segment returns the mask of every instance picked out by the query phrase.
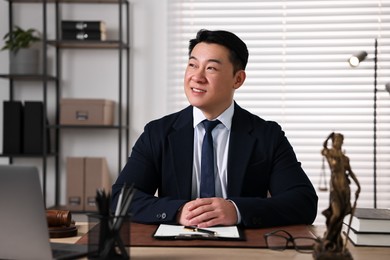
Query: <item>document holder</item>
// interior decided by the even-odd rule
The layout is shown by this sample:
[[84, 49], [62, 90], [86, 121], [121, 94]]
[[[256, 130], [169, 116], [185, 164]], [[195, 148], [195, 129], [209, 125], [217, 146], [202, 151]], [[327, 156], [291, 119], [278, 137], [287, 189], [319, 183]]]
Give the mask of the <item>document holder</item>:
[[130, 259], [129, 254], [124, 246], [130, 244], [130, 222], [131, 218], [130, 215], [116, 216], [104, 216], [96, 214], [89, 214], [88, 217], [89, 226], [88, 239], [88, 253], [89, 259], [114, 259]]
[[205, 229], [195, 227], [191, 226], [171, 225], [165, 224], [160, 224], [153, 234], [153, 238], [164, 240], [209, 240], [232, 241], [246, 241], [245, 236], [241, 229], [237, 226], [226, 226], [212, 227]]

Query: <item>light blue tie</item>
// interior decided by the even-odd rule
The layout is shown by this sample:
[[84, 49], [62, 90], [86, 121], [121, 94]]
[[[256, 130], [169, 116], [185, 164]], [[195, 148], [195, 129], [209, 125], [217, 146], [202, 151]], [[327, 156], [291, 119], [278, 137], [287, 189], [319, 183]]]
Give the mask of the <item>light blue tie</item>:
[[200, 195], [201, 198], [211, 197], [215, 197], [215, 187], [214, 164], [214, 153], [213, 144], [212, 131], [220, 122], [219, 120], [213, 121], [205, 120], [201, 122], [203, 123], [205, 129], [205, 133], [202, 146], [201, 161], [201, 172]]

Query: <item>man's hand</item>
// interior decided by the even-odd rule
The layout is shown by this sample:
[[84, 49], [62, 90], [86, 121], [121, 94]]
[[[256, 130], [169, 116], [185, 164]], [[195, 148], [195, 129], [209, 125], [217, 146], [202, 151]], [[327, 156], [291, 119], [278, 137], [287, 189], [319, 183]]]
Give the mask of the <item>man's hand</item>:
[[222, 198], [200, 198], [186, 203], [181, 210], [178, 215], [178, 222], [182, 225], [194, 225], [203, 228], [219, 225], [233, 225], [237, 224], [237, 214], [236, 209], [233, 203], [229, 201]]

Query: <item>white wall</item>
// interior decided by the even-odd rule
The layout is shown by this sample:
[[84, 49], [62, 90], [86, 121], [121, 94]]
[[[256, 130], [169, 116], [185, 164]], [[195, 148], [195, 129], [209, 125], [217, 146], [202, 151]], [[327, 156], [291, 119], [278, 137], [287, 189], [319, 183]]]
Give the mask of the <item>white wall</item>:
[[[130, 149], [142, 131], [144, 125], [149, 121], [166, 114], [166, 36], [167, 32], [166, 19], [166, 0], [130, 0], [130, 52], [131, 62], [129, 70], [131, 91], [130, 96]], [[116, 99], [118, 94], [117, 90], [118, 82], [118, 65], [116, 51], [112, 50], [68, 50], [62, 50], [62, 60], [61, 93], [62, 97], [89, 98], [101, 98]], [[103, 156], [107, 158], [113, 182], [118, 174], [117, 155], [117, 132], [102, 130], [64, 130], [61, 137], [61, 204], [65, 203], [65, 168], [66, 156]], [[117, 14], [117, 7], [110, 5], [74, 5], [62, 4], [62, 19], [95, 19], [107, 21], [108, 38], [114, 39], [117, 35]], [[32, 27], [42, 30], [42, 7], [38, 4], [15, 4], [14, 21], [25, 28]], [[23, 100], [38, 100], [42, 98], [41, 84], [36, 82], [17, 82], [16, 98]], [[0, 34], [1, 38], [8, 30], [8, 1], [0, 1]], [[54, 201], [54, 173], [53, 160], [49, 159], [48, 176], [47, 204], [51, 205]], [[0, 73], [8, 73], [8, 52], [2, 51], [0, 55]], [[0, 102], [8, 99], [8, 81], [0, 78]], [[41, 167], [42, 159], [16, 159], [17, 164], [33, 164]], [[54, 16], [50, 15], [48, 21], [49, 26], [48, 31], [49, 38], [54, 37]], [[52, 120], [54, 103], [49, 102], [49, 119]], [[0, 103], [0, 120], [2, 123], [3, 107]], [[53, 6], [49, 5], [48, 10], [49, 14], [53, 14]], [[8, 163], [8, 159], [1, 158], [0, 163]], [[1, 122], [0, 135], [2, 137], [2, 124]], [[48, 96], [53, 98], [53, 90]], [[0, 147], [2, 147], [2, 138], [0, 138]]]

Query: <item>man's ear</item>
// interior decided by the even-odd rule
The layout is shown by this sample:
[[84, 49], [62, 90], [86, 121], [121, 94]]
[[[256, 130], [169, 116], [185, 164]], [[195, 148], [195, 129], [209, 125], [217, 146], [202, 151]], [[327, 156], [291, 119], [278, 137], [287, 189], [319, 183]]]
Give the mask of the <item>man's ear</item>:
[[236, 72], [235, 78], [234, 89], [238, 89], [244, 82], [246, 78], [246, 74], [244, 70], [240, 70]]

